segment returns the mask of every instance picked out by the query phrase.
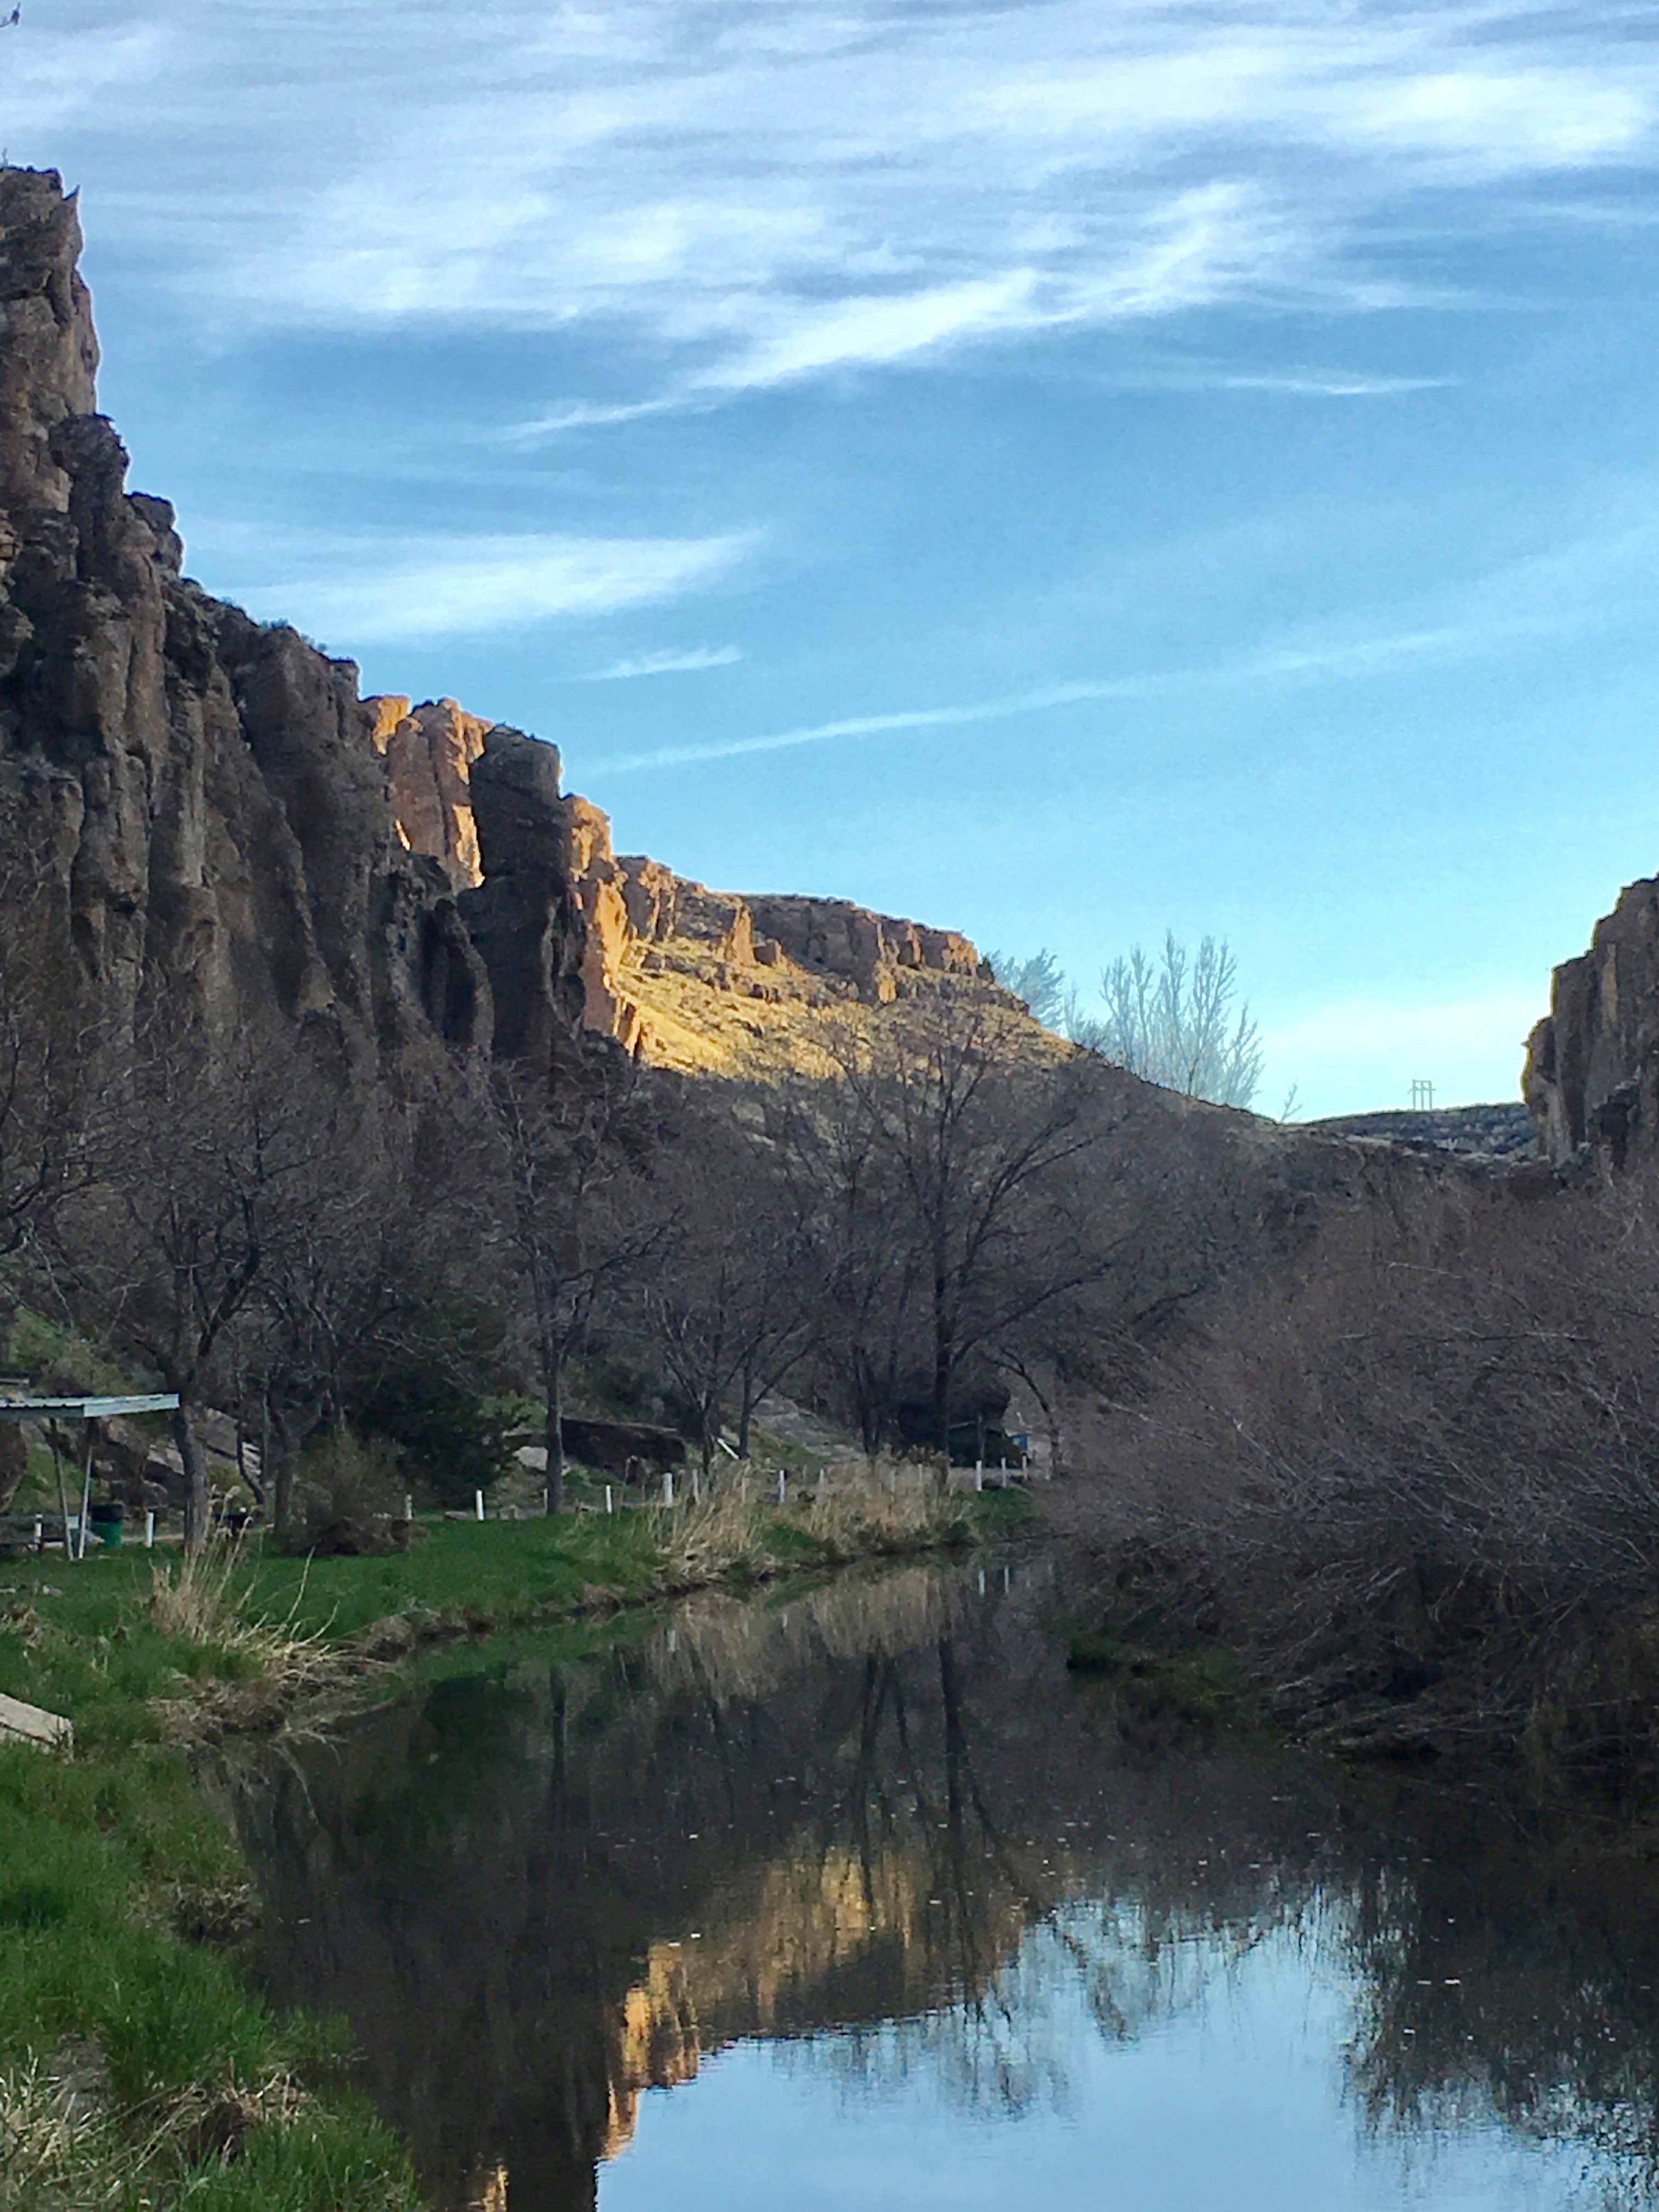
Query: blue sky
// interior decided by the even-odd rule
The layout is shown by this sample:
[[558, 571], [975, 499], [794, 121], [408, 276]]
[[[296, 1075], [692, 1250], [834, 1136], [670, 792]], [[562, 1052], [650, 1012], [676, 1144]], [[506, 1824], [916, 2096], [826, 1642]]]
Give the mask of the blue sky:
[[31, 0], [0, 47], [0, 144], [79, 185], [105, 360], [100, 393], [133, 452], [133, 484], [173, 498], [200, 580], [362, 661], [366, 688], [451, 696], [560, 743], [569, 782], [611, 810], [618, 842], [722, 887], [827, 892], [965, 930], [982, 945], [1054, 948], [1083, 982], [1132, 941], [1225, 933], [1269, 1042], [1268, 1109], [1293, 1080], [1310, 1113], [1404, 1103], [1415, 1076], [1449, 1101], [1514, 1095], [1525, 1031], [1622, 883], [1659, 868], [1656, 566], [1659, 564], [1659, 9], [1251, 0], [625, 0], [592, 7], [540, 0]]

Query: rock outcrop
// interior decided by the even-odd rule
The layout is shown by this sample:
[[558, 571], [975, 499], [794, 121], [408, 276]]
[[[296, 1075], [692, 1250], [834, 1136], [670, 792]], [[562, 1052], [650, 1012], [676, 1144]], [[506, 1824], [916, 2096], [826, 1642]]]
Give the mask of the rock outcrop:
[[32, 900], [53, 903], [65, 986], [84, 988], [117, 1024], [131, 1024], [149, 1003], [222, 1032], [272, 1018], [295, 1026], [350, 1079], [372, 1084], [435, 1047], [543, 1048], [562, 1021], [579, 1026], [580, 924], [568, 879], [568, 836], [536, 815], [533, 803], [557, 792], [557, 756], [443, 704], [413, 713], [360, 700], [355, 665], [325, 657], [289, 627], [258, 624], [186, 579], [173, 511], [164, 501], [125, 490], [126, 455], [112, 425], [95, 411], [96, 347], [88, 295], [76, 270], [81, 239], [76, 203], [53, 173], [0, 170], [0, 837]]
[[1537, 1133], [1527, 1105], [1519, 1100], [1439, 1109], [1389, 1109], [1366, 1114], [1333, 1117], [1298, 1125], [1316, 1133], [1384, 1140], [1415, 1150], [1449, 1152], [1470, 1159], [1504, 1163], [1534, 1158], [1539, 1150]]
[[[712, 890], [647, 856], [616, 854], [608, 817], [585, 798], [556, 796], [556, 776], [543, 776], [540, 799], [568, 886], [570, 914], [559, 923], [570, 942], [580, 933], [580, 1018], [587, 1027], [652, 1063], [688, 1071], [762, 1073], [809, 1054], [799, 1032], [827, 1006], [880, 1006], [933, 988], [990, 994], [997, 990], [975, 947], [963, 935], [876, 914], [848, 902], [784, 895], [749, 896]], [[409, 851], [439, 861], [461, 893], [476, 937], [483, 908], [466, 896], [506, 860], [492, 860], [481, 833], [480, 811], [489, 805], [489, 726], [447, 699], [413, 707], [406, 697], [373, 698], [374, 742], [387, 760], [398, 838]], [[509, 816], [497, 807], [498, 838], [509, 834]]]
[[1587, 1149], [1619, 1169], [1631, 1153], [1651, 1150], [1659, 1138], [1659, 878], [1639, 881], [1624, 890], [1613, 912], [1596, 925], [1589, 951], [1555, 969], [1550, 1014], [1531, 1033], [1524, 1078], [1524, 1094], [1546, 1155], [1559, 1164]]
[[402, 1060], [444, 1046], [547, 1060], [595, 1032], [666, 1066], [747, 1073], [799, 1061], [803, 1018], [830, 1005], [879, 1006], [920, 988], [995, 990], [966, 939], [835, 901], [714, 893], [645, 857], [617, 857], [602, 811], [561, 789], [557, 750], [441, 701], [359, 697], [356, 665], [325, 656], [288, 626], [259, 624], [189, 580], [173, 507], [125, 488], [126, 453], [96, 406], [97, 346], [79, 256], [77, 208], [54, 173], [0, 170], [0, 825], [8, 854], [28, 858], [33, 895], [54, 902], [65, 981], [87, 988], [117, 1024], [131, 1024], [149, 1003], [226, 1034], [270, 1018], [297, 1027], [354, 1082], [394, 1080]]
[[372, 714], [371, 741], [386, 759], [398, 836], [405, 848], [438, 859], [455, 889], [474, 888], [482, 881], [483, 871], [470, 794], [470, 770], [482, 753], [490, 725], [447, 698], [414, 708], [407, 697], [384, 695], [365, 702]]

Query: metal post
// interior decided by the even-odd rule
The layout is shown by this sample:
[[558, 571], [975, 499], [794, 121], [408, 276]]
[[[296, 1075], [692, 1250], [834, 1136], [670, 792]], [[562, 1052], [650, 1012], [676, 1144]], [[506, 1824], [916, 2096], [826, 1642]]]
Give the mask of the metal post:
[[482, 1489], [476, 1489], [475, 1493], [475, 1510], [477, 1521], [482, 1522], [485, 1517], [483, 1494]]
[[93, 1452], [93, 1429], [89, 1421], [86, 1425], [86, 1441], [83, 1473], [83, 1486], [79, 1528], [79, 1557], [84, 1560], [88, 1543]]
[[69, 1503], [61, 1457], [57, 1443], [53, 1441], [51, 1447], [60, 1501], [64, 1533], [64, 1547], [66, 1561], [73, 1559], [74, 1555], [70, 1535]]
[[405, 1492], [404, 1502], [404, 1516], [405, 1520], [412, 1522], [414, 1514], [412, 1494]]
[[778, 1504], [780, 1507], [785, 1506], [787, 1500], [787, 1470], [780, 1468], [777, 1478]]
[[983, 1492], [983, 1464], [981, 1461], [975, 1463], [975, 1487], [976, 1494]]
[[607, 1516], [611, 1515], [613, 1511], [613, 1504], [612, 1486], [607, 1483], [605, 1486], [605, 1510]]
[[145, 1549], [150, 1549], [154, 1547], [156, 1516], [154, 1509], [147, 1509], [145, 1517]]
[[674, 1502], [674, 1488], [672, 1470], [671, 1468], [664, 1470], [663, 1485], [663, 1504], [667, 1506], [672, 1506]]

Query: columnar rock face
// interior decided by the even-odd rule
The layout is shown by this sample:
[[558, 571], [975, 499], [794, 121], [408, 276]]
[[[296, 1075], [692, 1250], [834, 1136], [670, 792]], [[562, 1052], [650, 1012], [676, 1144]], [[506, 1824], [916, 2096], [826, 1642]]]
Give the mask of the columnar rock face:
[[[66, 981], [79, 981], [121, 1023], [152, 1003], [222, 1030], [272, 1017], [301, 1027], [351, 1075], [374, 1082], [410, 1052], [488, 1046], [498, 1013], [488, 962], [506, 979], [507, 1035], [545, 1041], [581, 963], [580, 930], [559, 837], [541, 854], [549, 882], [529, 889], [523, 830], [502, 826], [495, 840], [504, 884], [479, 893], [483, 809], [468, 775], [488, 742], [484, 726], [447, 702], [412, 714], [360, 701], [354, 664], [326, 658], [287, 627], [259, 625], [182, 576], [183, 548], [167, 501], [125, 491], [126, 455], [112, 426], [94, 411], [96, 353], [88, 296], [75, 267], [81, 240], [76, 204], [54, 173], [0, 170], [0, 842], [10, 868], [30, 870], [27, 895], [58, 902]], [[464, 924], [456, 892], [477, 898], [483, 952]], [[501, 739], [503, 760], [531, 741]], [[400, 811], [421, 826], [399, 836]]]
[[[962, 935], [873, 913], [847, 902], [781, 895], [750, 896], [711, 890], [646, 856], [615, 854], [608, 817], [584, 798], [553, 796], [550, 787], [544, 803], [560, 811], [560, 866], [568, 870], [572, 910], [585, 942], [579, 965], [586, 1026], [652, 1060], [675, 1066], [730, 1066], [731, 1051], [718, 1046], [710, 1056], [687, 1041], [726, 1024], [714, 1018], [719, 1000], [734, 999], [813, 1008], [840, 1003], [880, 1006], [929, 988], [994, 990], [975, 946]], [[410, 850], [441, 862], [459, 888], [479, 884], [489, 862], [475, 821], [491, 737], [486, 724], [447, 700], [420, 705], [394, 696], [374, 700], [374, 743], [387, 759], [398, 837]], [[693, 988], [702, 1006], [662, 1003], [674, 980]]]
[[489, 730], [471, 774], [471, 790], [483, 878], [478, 888], [462, 893], [462, 913], [489, 974], [495, 1012], [495, 1048], [507, 1054], [544, 1062], [582, 1028], [581, 932], [571, 882], [571, 807], [560, 793], [561, 763], [557, 749], [500, 725]]
[[32, 895], [58, 901], [64, 965], [123, 1023], [153, 1002], [225, 1031], [272, 1017], [301, 1027], [356, 1077], [375, 1082], [404, 1054], [444, 1045], [544, 1057], [594, 1031], [668, 1065], [733, 1069], [769, 1020], [782, 1037], [794, 1010], [887, 1003], [921, 988], [994, 990], [967, 940], [836, 902], [714, 893], [646, 858], [616, 856], [604, 814], [561, 789], [556, 751], [442, 700], [359, 699], [356, 665], [324, 656], [289, 627], [260, 625], [190, 581], [172, 507], [125, 488], [126, 456], [111, 425], [95, 412], [96, 346], [88, 296], [76, 269], [81, 238], [75, 202], [53, 173], [4, 169], [0, 172], [0, 823], [6, 852], [40, 866]]
[[1588, 1145], [1617, 1168], [1632, 1152], [1650, 1150], [1659, 1139], [1659, 879], [1646, 879], [1626, 888], [1613, 912], [1596, 925], [1589, 951], [1555, 969], [1550, 1014], [1531, 1034], [1524, 1081], [1525, 1095], [1547, 1154], [1560, 1162]]
[[470, 769], [481, 755], [489, 724], [447, 698], [412, 709], [408, 698], [386, 695], [366, 701], [373, 716], [372, 741], [386, 759], [398, 836], [404, 848], [439, 860], [456, 890], [477, 887], [483, 873], [470, 797]]

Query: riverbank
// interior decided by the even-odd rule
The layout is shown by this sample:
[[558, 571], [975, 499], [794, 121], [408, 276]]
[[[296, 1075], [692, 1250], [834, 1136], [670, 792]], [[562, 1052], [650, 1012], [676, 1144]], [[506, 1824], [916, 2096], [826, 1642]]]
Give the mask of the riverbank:
[[380, 1559], [220, 1561], [181, 1589], [176, 1559], [160, 1569], [167, 1587], [155, 1603], [156, 1556], [125, 1550], [71, 1565], [58, 1554], [0, 1565], [0, 1690], [71, 1718], [76, 1735], [71, 1757], [0, 1743], [0, 2212], [58, 2212], [160, 2202], [221, 2212], [412, 2212], [420, 2202], [404, 2150], [352, 2087], [350, 2053], [336, 2029], [274, 2013], [250, 1986], [239, 1960], [258, 1913], [240, 1853], [195, 1788], [187, 1746], [201, 1735], [318, 1714], [333, 1699], [395, 1692], [398, 1659], [426, 1644], [509, 1628], [618, 1622], [629, 1611], [692, 1589], [753, 1583], [868, 1557], [925, 1551], [1010, 1530], [1025, 1514], [1023, 1498], [1000, 1496], [908, 1504], [828, 1499], [785, 1513], [724, 1505], [520, 1522], [437, 1523], [413, 1550]]

